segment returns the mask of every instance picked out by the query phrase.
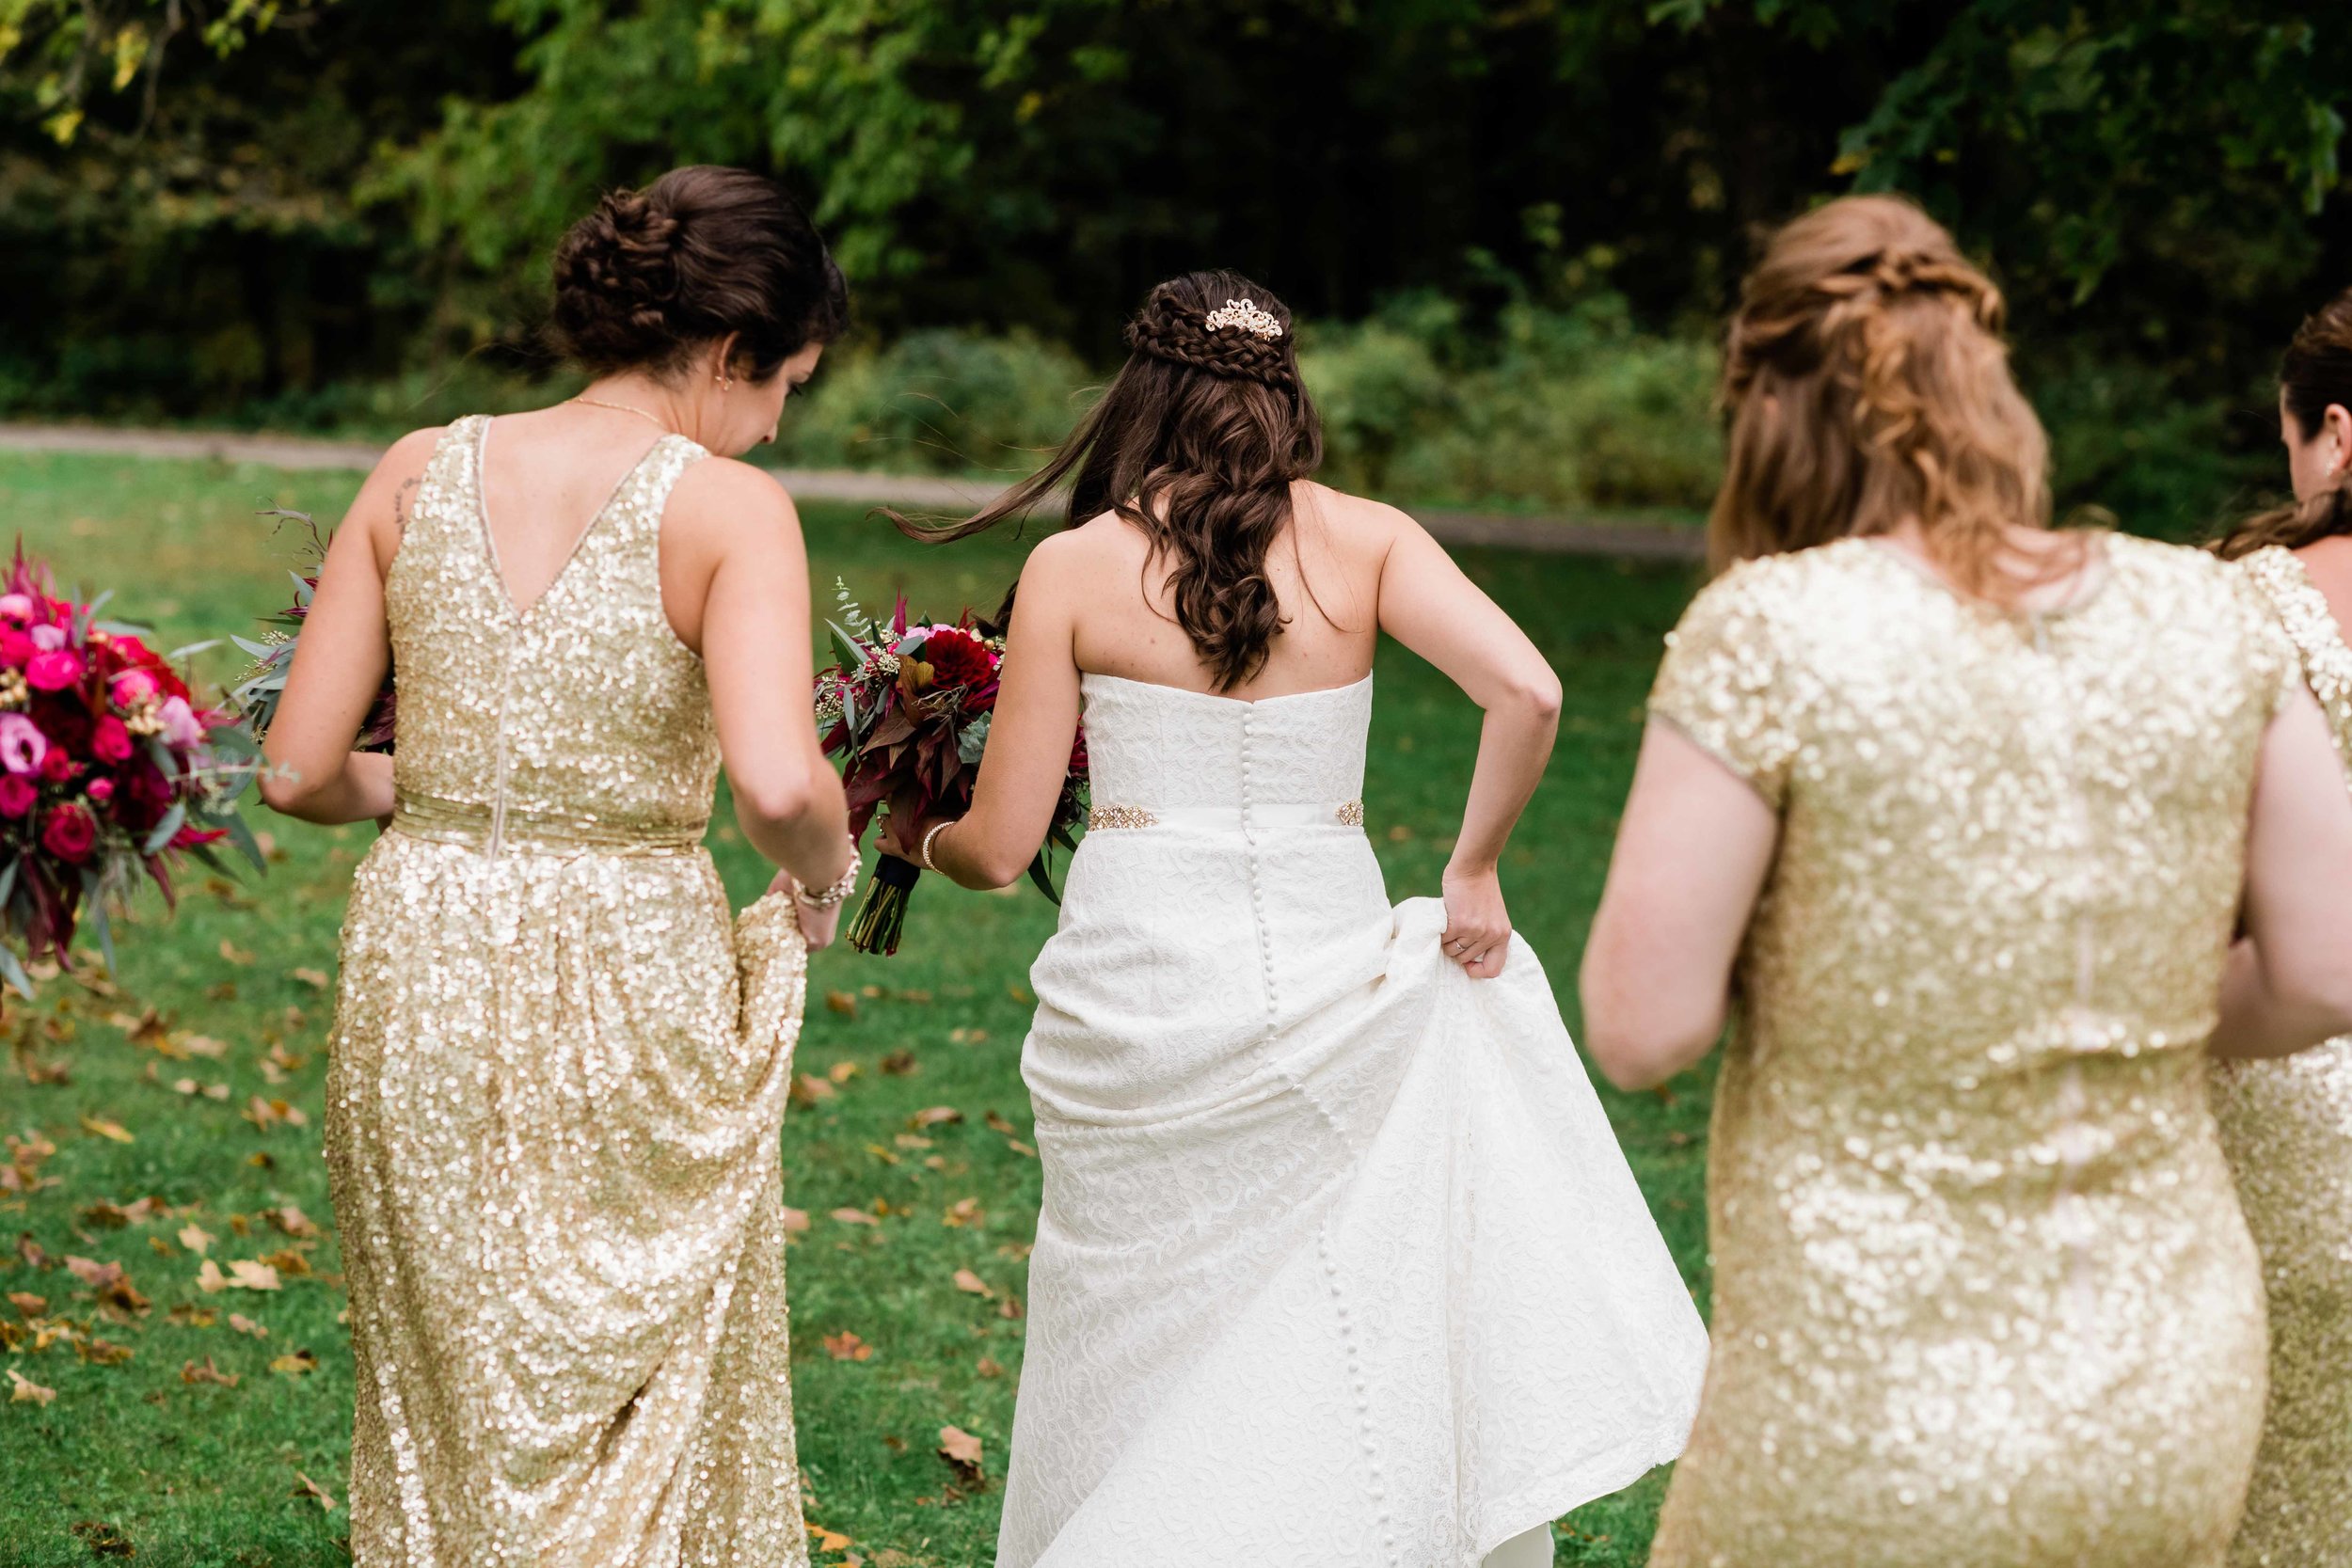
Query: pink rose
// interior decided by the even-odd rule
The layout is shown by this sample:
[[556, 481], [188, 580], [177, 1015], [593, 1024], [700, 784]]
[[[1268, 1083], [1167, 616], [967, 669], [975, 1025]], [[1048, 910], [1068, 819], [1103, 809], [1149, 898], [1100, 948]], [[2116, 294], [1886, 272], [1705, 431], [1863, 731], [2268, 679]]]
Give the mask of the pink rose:
[[133, 737], [121, 720], [110, 714], [100, 717], [94, 725], [90, 740], [91, 752], [102, 762], [117, 765], [129, 759], [134, 749]]
[[64, 648], [69, 641], [65, 626], [50, 624], [35, 626], [29, 634], [37, 647], [43, 650], [56, 650]]
[[38, 789], [30, 780], [22, 775], [11, 773], [0, 776], [0, 815], [9, 818], [22, 818], [31, 812], [38, 800]]
[[0, 626], [0, 662], [10, 668], [22, 670], [39, 651], [27, 633], [13, 626]]
[[9, 593], [0, 595], [0, 616], [21, 624], [28, 620], [34, 612], [36, 606], [31, 596], [22, 593]]
[[87, 797], [95, 803], [103, 805], [110, 801], [116, 787], [113, 779], [101, 777], [91, 781], [87, 789]]
[[69, 649], [56, 648], [36, 653], [24, 669], [27, 681], [35, 689], [50, 691], [61, 690], [74, 685], [83, 674], [84, 661], [80, 655]]
[[22, 713], [0, 713], [0, 764], [10, 775], [35, 772], [42, 766], [49, 750], [47, 738], [33, 721]]
[[185, 698], [175, 696], [166, 700], [160, 709], [164, 738], [173, 749], [183, 749], [202, 744], [207, 731]]
[[[112, 689], [113, 700], [119, 705], [128, 708], [153, 698], [157, 692], [157, 686], [153, 676], [147, 671], [135, 669], [123, 672], [115, 677]], [[0, 655], [4, 655], [6, 633], [0, 631]]]
[[77, 863], [87, 858], [96, 841], [97, 822], [91, 813], [81, 804], [69, 802], [53, 808], [45, 818], [41, 841], [44, 848], [68, 863]]
[[82, 769], [70, 753], [61, 746], [51, 746], [44, 757], [39, 770], [41, 779], [56, 783], [66, 782], [76, 776]]

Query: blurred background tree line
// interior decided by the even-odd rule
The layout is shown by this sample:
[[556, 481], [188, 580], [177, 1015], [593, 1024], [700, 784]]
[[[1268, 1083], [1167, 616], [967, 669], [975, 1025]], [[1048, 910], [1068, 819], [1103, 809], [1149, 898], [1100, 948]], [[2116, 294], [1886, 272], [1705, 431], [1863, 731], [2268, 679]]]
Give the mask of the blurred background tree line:
[[774, 171], [818, 213], [853, 280], [862, 325], [786, 426], [788, 458], [887, 468], [1013, 469], [1069, 425], [1075, 393], [1117, 359], [1121, 315], [1157, 277], [1198, 264], [1231, 264], [1264, 280], [1308, 320], [1302, 342], [1345, 482], [1420, 501], [1611, 511], [1703, 506], [1718, 460], [1708, 404], [1717, 325], [1762, 227], [1847, 188], [1911, 191], [1990, 259], [2013, 297], [2023, 370], [2057, 439], [2063, 499], [2106, 505], [2136, 529], [2195, 534], [2267, 481], [2276, 457], [2269, 369], [2298, 316], [2352, 277], [2352, 230], [2338, 157], [2352, 85], [2352, 31], [2304, 0], [0, 0], [1, 414], [249, 423], [382, 433], [531, 396], [555, 372], [535, 341], [548, 248], [596, 191], [698, 160]]

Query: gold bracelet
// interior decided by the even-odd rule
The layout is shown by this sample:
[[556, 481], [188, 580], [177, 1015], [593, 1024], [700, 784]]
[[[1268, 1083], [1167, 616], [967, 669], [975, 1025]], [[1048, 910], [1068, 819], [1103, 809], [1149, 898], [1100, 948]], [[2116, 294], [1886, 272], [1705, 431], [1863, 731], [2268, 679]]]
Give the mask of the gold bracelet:
[[845, 902], [855, 891], [862, 872], [862, 860], [853, 838], [850, 843], [851, 855], [848, 867], [833, 884], [819, 892], [812, 893], [796, 883], [795, 895], [801, 902], [817, 909], [830, 908]]
[[933, 860], [933, 847], [940, 834], [957, 819], [949, 819], [934, 824], [924, 835], [919, 847], [919, 861], [924, 869], [938, 873], [942, 870]]

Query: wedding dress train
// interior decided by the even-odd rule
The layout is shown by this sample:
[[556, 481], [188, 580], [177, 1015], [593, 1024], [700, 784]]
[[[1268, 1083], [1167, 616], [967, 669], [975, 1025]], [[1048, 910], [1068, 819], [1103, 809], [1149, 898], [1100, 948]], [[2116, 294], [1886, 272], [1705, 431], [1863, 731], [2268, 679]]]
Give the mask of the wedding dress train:
[[1691, 1426], [1707, 1358], [1706, 1334], [1579, 1062], [1536, 956], [1516, 937], [1502, 976], [1475, 982], [1440, 953], [1443, 906], [1424, 898], [1391, 908], [1359, 802], [1373, 683], [1249, 703], [1096, 674], [1084, 683], [1095, 814], [1071, 869], [1060, 927], [1032, 971], [1040, 1008], [1024, 1056], [1046, 1182], [1029, 1282], [1030, 1324], [1000, 1539], [999, 1568], [1171, 1568], [1229, 1560], [1374, 1568], [1473, 1568], [1495, 1547], [1676, 1456]]

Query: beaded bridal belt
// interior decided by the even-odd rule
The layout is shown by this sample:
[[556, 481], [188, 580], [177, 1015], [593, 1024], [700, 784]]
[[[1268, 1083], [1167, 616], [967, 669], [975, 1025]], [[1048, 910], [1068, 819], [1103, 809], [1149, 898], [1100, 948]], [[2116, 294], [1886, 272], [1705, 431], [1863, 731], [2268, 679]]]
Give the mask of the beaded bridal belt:
[[650, 827], [532, 810], [508, 803], [467, 802], [404, 791], [396, 794], [392, 829], [409, 836], [480, 849], [487, 853], [593, 853], [641, 856], [682, 855], [698, 851], [704, 839], [703, 824]]
[[1088, 816], [1089, 830], [1184, 827], [1224, 831], [1337, 825], [1357, 828], [1364, 826], [1364, 807], [1359, 800], [1341, 803], [1282, 803], [1231, 807], [1199, 806], [1147, 808], [1116, 804], [1093, 806]]

